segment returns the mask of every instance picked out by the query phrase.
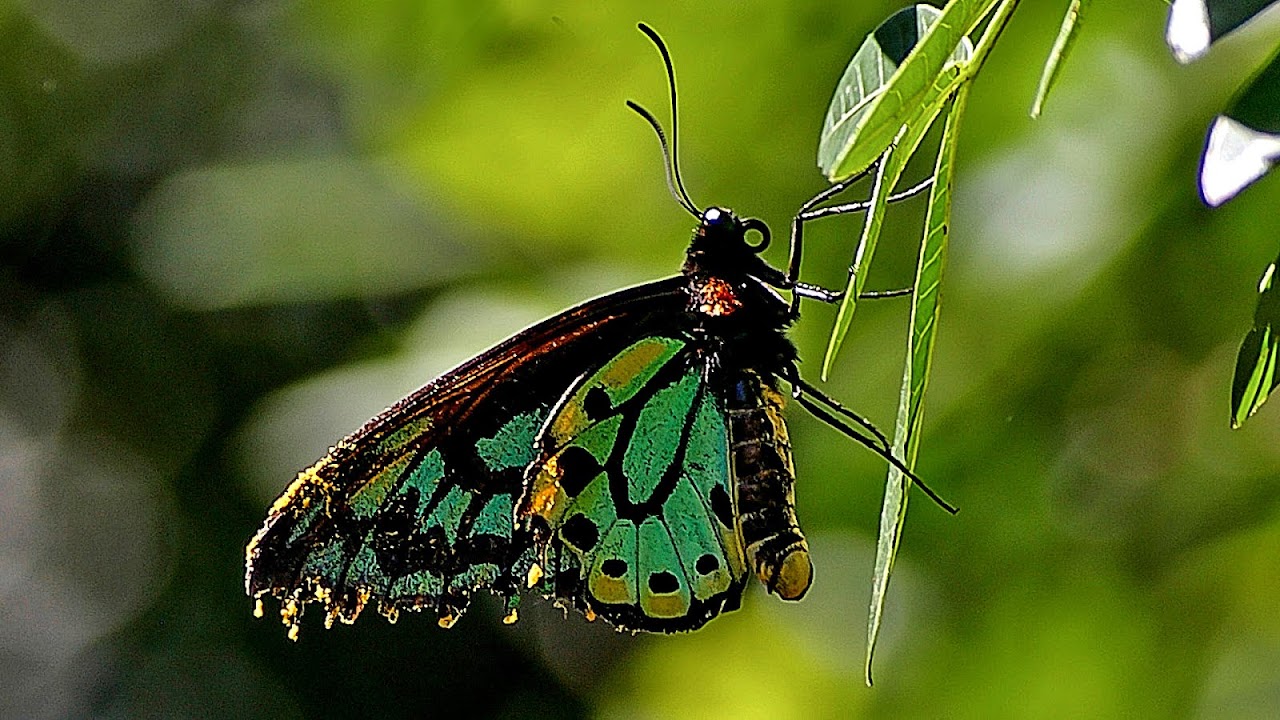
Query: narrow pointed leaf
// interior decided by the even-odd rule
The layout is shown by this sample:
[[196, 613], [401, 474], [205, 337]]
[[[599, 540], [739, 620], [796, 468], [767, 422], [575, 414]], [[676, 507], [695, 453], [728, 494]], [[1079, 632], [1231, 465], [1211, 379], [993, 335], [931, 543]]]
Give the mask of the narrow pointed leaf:
[[[821, 373], [822, 380], [827, 381], [832, 366], [850, 326], [858, 297], [862, 290], [867, 275], [866, 270], [874, 253], [883, 224], [890, 189], [900, 175], [905, 162], [895, 162], [900, 153], [892, 146], [882, 159], [875, 175], [870, 208], [866, 212], [862, 233], [856, 248], [845, 293], [838, 309], [835, 324], [824, 356]], [[886, 182], [886, 178], [891, 172], [894, 176]]]
[[1177, 60], [1185, 64], [1203, 55], [1214, 42], [1238, 28], [1271, 4], [1275, 0], [1173, 0], [1166, 29], [1166, 41]]
[[821, 378], [827, 379], [852, 321], [858, 298], [862, 292], [883, 224], [888, 197], [897, 185], [907, 164], [942, 109], [944, 104], [961, 82], [961, 66], [973, 58], [973, 46], [966, 37], [958, 45], [954, 56], [959, 64], [948, 65], [930, 84], [917, 112], [901, 129], [883, 154], [872, 192], [872, 205], [868, 210], [850, 268], [850, 274], [823, 360]]
[[[960, 124], [968, 91], [966, 86], [957, 92], [951, 105], [945, 110], [946, 119], [934, 173], [934, 179], [912, 297], [912, 308], [907, 352], [892, 451], [909, 467], [914, 468], [919, 446], [919, 430], [922, 420], [921, 408], [930, 370], [939, 309], [939, 292], [949, 240], [952, 176]], [[891, 465], [887, 479], [882, 509], [867, 633], [866, 680], [870, 685], [874, 649], [882, 619], [885, 596], [905, 517], [910, 479]]]
[[1264, 403], [1280, 381], [1280, 377], [1277, 373], [1277, 362], [1280, 357], [1280, 338], [1276, 335], [1280, 327], [1280, 290], [1275, 287], [1278, 259], [1265, 270], [1259, 285], [1259, 296], [1253, 326], [1245, 338], [1238, 354], [1233, 381], [1231, 397], [1231, 426], [1237, 429]]
[[899, 11], [868, 36], [854, 57], [838, 85], [821, 131], [818, 156], [818, 167], [834, 182], [851, 176], [871, 166], [885, 151], [904, 125], [913, 124], [921, 113], [927, 112], [926, 101], [946, 67], [966, 61], [973, 50], [965, 36], [1000, 0], [954, 0], [942, 12], [928, 5], [918, 5]]
[[852, 321], [858, 298], [862, 293], [884, 220], [888, 197], [901, 178], [907, 162], [936, 118], [936, 113], [910, 126], [904, 127], [899, 137], [885, 154], [878, 169], [872, 192], [872, 204], [867, 210], [862, 230], [850, 268], [850, 273], [823, 360], [821, 378], [826, 381]]
[[837, 85], [836, 91], [825, 118], [819, 144], [818, 166], [826, 172], [851, 141], [860, 120], [880, 96], [898, 68], [942, 12], [929, 5], [917, 5], [901, 9], [889, 17], [864, 39]]
[[865, 284], [869, 268], [883, 224], [888, 197], [897, 185], [909, 159], [914, 153], [940, 112], [956, 80], [957, 72], [955, 67], [939, 78], [931, 90], [927, 114], [919, 116], [912, 124], [903, 127], [900, 134], [883, 157], [872, 192], [872, 205], [867, 211], [861, 235], [850, 266], [851, 270], [823, 361], [821, 377], [825, 382], [851, 324], [856, 304]]
[[1215, 207], [1225, 202], [1266, 173], [1280, 161], [1280, 52], [1278, 52], [1235, 100], [1225, 114], [1217, 117], [1210, 129], [1200, 171], [1200, 189], [1205, 202]]
[[1044, 66], [1030, 114], [1034, 118], [1038, 118], [1042, 111], [1048, 95], [1058, 78], [1062, 67], [1073, 46], [1082, 22], [1084, 13], [1088, 10], [1092, 0], [1072, 0], [1064, 19], [1057, 37]]

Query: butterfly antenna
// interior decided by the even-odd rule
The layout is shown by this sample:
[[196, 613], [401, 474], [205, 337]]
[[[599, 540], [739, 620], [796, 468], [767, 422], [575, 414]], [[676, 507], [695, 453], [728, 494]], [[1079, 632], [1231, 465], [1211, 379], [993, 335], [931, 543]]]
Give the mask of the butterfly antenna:
[[682, 197], [677, 190], [677, 186], [673, 178], [672, 166], [670, 162], [671, 155], [666, 136], [656, 118], [644, 108], [631, 100], [626, 100], [627, 106], [638, 114], [648, 122], [657, 135], [662, 149], [667, 186], [672, 196], [680, 206], [689, 212], [695, 217], [700, 217], [698, 210], [686, 197]]
[[653, 43], [661, 54], [667, 75], [670, 99], [672, 129], [669, 149], [660, 125], [651, 113], [632, 101], [627, 101], [627, 105], [647, 120], [657, 134], [662, 145], [669, 190], [678, 203], [696, 217], [701, 217], [697, 206], [692, 200], [685, 187], [679, 170], [678, 139], [678, 114], [676, 82], [673, 64], [665, 44], [657, 33], [645, 23], [639, 23], [638, 27]]

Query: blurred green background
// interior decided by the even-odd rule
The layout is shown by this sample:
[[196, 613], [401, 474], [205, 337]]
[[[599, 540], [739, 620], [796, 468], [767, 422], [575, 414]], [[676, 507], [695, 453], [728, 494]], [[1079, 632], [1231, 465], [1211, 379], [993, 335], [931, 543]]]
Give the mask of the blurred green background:
[[[531, 600], [513, 627], [484, 599], [450, 632], [414, 615], [392, 627], [375, 615], [325, 633], [310, 615], [297, 645], [271, 619], [255, 620], [242, 589], [243, 548], [276, 494], [335, 439], [439, 372], [531, 322], [594, 294], [676, 272], [692, 222], [666, 194], [656, 139], [622, 103], [632, 97], [665, 117], [665, 87], [658, 55], [633, 26], [650, 22], [670, 43], [681, 84], [684, 175], [695, 200], [766, 218], [780, 237], [799, 203], [824, 187], [814, 161], [818, 130], [835, 82], [863, 36], [902, 2], [697, 3], [344, 0], [0, 0], [0, 717], [403, 717], [804, 718], [1275, 717], [1280, 702], [1280, 408], [1266, 406], [1242, 431], [1228, 431], [1228, 393], [1235, 351], [1253, 316], [1256, 280], [1279, 246], [1280, 179], [1274, 173], [1214, 213], [1197, 200], [1194, 176], [1206, 124], [1280, 37], [1276, 13], [1185, 69], [1163, 47], [1164, 2], [1098, 3], [1042, 121], [1026, 112], [1066, 2], [1023, 3], [976, 85], [963, 128], [951, 254], [919, 472], [962, 511], [951, 518], [916, 496], [891, 589], [873, 689], [862, 685], [864, 630], [884, 463], [802, 413], [792, 413], [800, 516], [813, 544], [817, 582], [802, 604], [783, 604], [753, 586], [742, 609], [687, 637], [629, 637]], [[828, 390], [886, 427], [893, 423], [907, 319], [903, 301], [864, 304]], [[918, 201], [895, 206], [870, 284], [884, 289], [908, 283], [923, 206]], [[805, 279], [840, 285], [858, 227], [846, 217], [813, 225]], [[814, 376], [833, 313], [812, 304], [793, 336]]]

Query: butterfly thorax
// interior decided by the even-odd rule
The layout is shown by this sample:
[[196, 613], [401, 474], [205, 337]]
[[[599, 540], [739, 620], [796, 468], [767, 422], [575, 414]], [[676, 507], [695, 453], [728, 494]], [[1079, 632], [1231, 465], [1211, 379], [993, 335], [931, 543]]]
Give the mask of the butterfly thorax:
[[[686, 311], [691, 324], [690, 333], [707, 345], [707, 349], [717, 356], [717, 365], [754, 368], [766, 376], [791, 376], [798, 353], [784, 334], [792, 319], [787, 302], [762, 279], [777, 272], [758, 255], [768, 243], [768, 228], [759, 220], [739, 218], [729, 210], [714, 207], [706, 210], [693, 234], [682, 270], [686, 283]], [[748, 240], [751, 233], [759, 233], [763, 239], [754, 245]]]

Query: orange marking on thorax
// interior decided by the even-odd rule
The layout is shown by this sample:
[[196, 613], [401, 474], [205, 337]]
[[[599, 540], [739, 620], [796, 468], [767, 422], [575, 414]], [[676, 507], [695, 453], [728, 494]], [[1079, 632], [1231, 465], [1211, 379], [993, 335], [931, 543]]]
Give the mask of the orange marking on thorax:
[[737, 297], [731, 285], [722, 279], [712, 277], [698, 287], [696, 291], [695, 302], [697, 310], [709, 316], [717, 317], [728, 316], [742, 307], [742, 303]]

